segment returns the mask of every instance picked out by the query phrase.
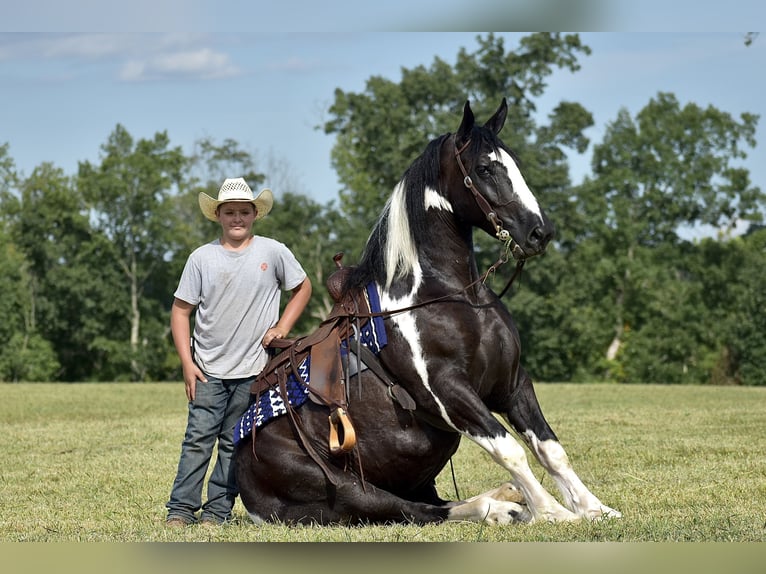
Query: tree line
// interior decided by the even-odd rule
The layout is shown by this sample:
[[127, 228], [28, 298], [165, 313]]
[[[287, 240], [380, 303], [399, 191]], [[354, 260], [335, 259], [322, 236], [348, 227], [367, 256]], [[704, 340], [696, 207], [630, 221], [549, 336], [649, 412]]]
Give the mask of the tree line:
[[[737, 117], [713, 107], [681, 102], [671, 93], [658, 93], [633, 117], [624, 109], [608, 124], [601, 142], [591, 142], [585, 133], [595, 122], [585, 103], [562, 101], [541, 121], [535, 106], [555, 70], [577, 71], [590, 50], [576, 34], [533, 33], [511, 48], [494, 33], [479, 37], [476, 51], [459, 50], [454, 65], [436, 57], [430, 65], [401, 70], [399, 82], [373, 75], [359, 94], [337, 90], [321, 130], [335, 137], [331, 160], [341, 185], [337, 199], [321, 205], [288, 181], [274, 188], [277, 206], [254, 230], [284, 242], [294, 251], [315, 284], [314, 296], [293, 334], [309, 333], [328, 312], [331, 304], [322, 284], [334, 268], [332, 255], [343, 250], [345, 264], [354, 263], [376, 218], [404, 170], [433, 137], [456, 129], [464, 102], [469, 99], [478, 119], [487, 118], [503, 96], [509, 100], [509, 117], [501, 137], [519, 155], [527, 180], [558, 229], [556, 238], [546, 254], [529, 262], [505, 301], [519, 324], [525, 367], [537, 380], [766, 385], [766, 292], [760, 275], [766, 261], [766, 230], [760, 226], [765, 196], [738, 163], [755, 144], [758, 116], [746, 113]], [[244, 176], [254, 189], [281, 167], [265, 165], [233, 140], [200, 139], [190, 152], [173, 145], [166, 131], [138, 141], [119, 123], [101, 146], [98, 162], [81, 161], [75, 175], [44, 162], [25, 177], [16, 171], [9, 142], [0, 148], [0, 381], [128, 381], [181, 380], [180, 368], [169, 332], [169, 310], [178, 277], [190, 250], [216, 237], [220, 228], [200, 215], [196, 199], [200, 190], [215, 195], [222, 180], [232, 174]], [[567, 155], [592, 147], [591, 173], [578, 185], [571, 184]], [[475, 239], [480, 266], [487, 268], [499, 257], [501, 245], [477, 231]], [[514, 269], [507, 263], [488, 282], [499, 292]], [[718, 230], [714, 236], [690, 240], [684, 231], [704, 226]], [[745, 221], [750, 225], [744, 235], [731, 232]]]

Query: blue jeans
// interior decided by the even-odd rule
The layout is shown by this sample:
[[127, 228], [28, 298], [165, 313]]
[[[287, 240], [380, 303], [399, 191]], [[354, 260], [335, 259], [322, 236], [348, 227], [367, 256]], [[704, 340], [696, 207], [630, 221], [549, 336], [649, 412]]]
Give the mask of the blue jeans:
[[[223, 380], [208, 376], [208, 383], [197, 381], [194, 401], [189, 402], [187, 427], [182, 446], [178, 469], [169, 500], [166, 505], [168, 512], [167, 518], [179, 518], [188, 523], [196, 521], [196, 512], [202, 509], [200, 519], [224, 522], [230, 519], [235, 500], [238, 493], [232, 461], [233, 447], [233, 429], [238, 419], [248, 409], [250, 398], [250, 387], [255, 377]], [[206, 503], [202, 505], [202, 493], [204, 480], [211, 460], [216, 439], [219, 445], [216, 463], [208, 482]]]

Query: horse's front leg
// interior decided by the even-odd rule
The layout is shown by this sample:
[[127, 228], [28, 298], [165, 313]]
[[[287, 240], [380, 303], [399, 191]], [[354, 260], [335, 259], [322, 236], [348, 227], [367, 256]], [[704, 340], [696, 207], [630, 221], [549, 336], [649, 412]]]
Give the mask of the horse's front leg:
[[463, 434], [486, 450], [496, 462], [506, 468], [511, 476], [511, 482], [519, 490], [530, 513], [532, 522], [542, 520], [553, 522], [568, 521], [577, 521], [580, 517], [563, 506], [544, 488], [534, 475], [528, 463], [525, 450], [499, 422], [496, 434], [490, 435], [476, 434], [467, 431]]
[[513, 484], [520, 492], [531, 516], [531, 521], [543, 520], [553, 522], [578, 520], [579, 516], [561, 505], [541, 484], [534, 475], [528, 463], [525, 449], [495, 417], [477, 395], [463, 386], [452, 388], [449, 402], [437, 399], [444, 420], [462, 434], [486, 450], [498, 464], [508, 470]]
[[514, 402], [509, 409], [507, 417], [509, 422], [524, 440], [539, 462], [552, 478], [561, 492], [567, 507], [579, 516], [587, 519], [620, 518], [622, 513], [603, 504], [583, 483], [575, 472], [563, 447], [543, 416], [530, 379], [522, 369], [519, 378], [522, 386], [515, 395]]

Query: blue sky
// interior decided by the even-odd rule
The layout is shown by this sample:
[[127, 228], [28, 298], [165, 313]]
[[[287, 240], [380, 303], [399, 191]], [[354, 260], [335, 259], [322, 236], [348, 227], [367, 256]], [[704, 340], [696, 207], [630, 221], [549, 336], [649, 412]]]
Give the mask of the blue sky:
[[[156, 12], [155, 33], [129, 19], [111, 18], [106, 25], [98, 18], [75, 33], [65, 14], [52, 9], [32, 27], [30, 9], [44, 0], [30, 0], [12, 14], [6, 13], [0, 29], [0, 144], [5, 143], [24, 176], [46, 160], [75, 175], [78, 161], [98, 162], [100, 147], [119, 122], [136, 138], [150, 138], [158, 131], [167, 131], [172, 144], [191, 152], [192, 143], [202, 137], [235, 139], [265, 165], [274, 166], [271, 184], [276, 194], [289, 185], [323, 203], [337, 196], [338, 184], [329, 162], [333, 139], [314, 128], [322, 122], [336, 88], [351, 92], [363, 91], [366, 79], [376, 74], [398, 82], [401, 68], [430, 65], [437, 56], [453, 64], [461, 46], [473, 52], [478, 32], [376, 32], [370, 23], [378, 14], [367, 10], [368, 26], [360, 31], [302, 31], [306, 19], [320, 18], [312, 3], [288, 2], [265, 9], [270, 22], [289, 6], [300, 11], [284, 28], [257, 25], [265, 16], [253, 10], [252, 20], [233, 19], [229, 30], [220, 31], [224, 15], [204, 9], [177, 19], [170, 18], [175, 1], [157, 2], [168, 10]], [[685, 31], [684, 19], [677, 15], [676, 31], [644, 32], [627, 30], [580, 33], [585, 43], [593, 49], [592, 55], [581, 59], [582, 69], [575, 73], [558, 71], [550, 78], [548, 91], [538, 106], [542, 116], [563, 99], [580, 102], [595, 114], [596, 126], [587, 132], [593, 142], [599, 142], [606, 126], [623, 106], [634, 114], [661, 90], [674, 93], [681, 102], [715, 106], [736, 116], [743, 112], [761, 114], [758, 143], [745, 162], [755, 184], [766, 190], [766, 37], [761, 34], [749, 48], [744, 46], [743, 33], [724, 18], [707, 26], [725, 31], [707, 31], [693, 19]], [[616, 3], [626, 21], [641, 30], [641, 14], [628, 3]], [[573, 177], [576, 183], [588, 169], [588, 156], [572, 157]], [[514, 47], [523, 33], [503, 32], [508, 47]], [[476, 0], [474, 6], [498, 6], [497, 0]], [[131, 5], [139, 12], [151, 3], [137, 0]], [[199, 14], [210, 15], [207, 24], [200, 22]], [[554, 20], [550, 29], [570, 23]], [[203, 6], [204, 2], [188, 1], [185, 6]], [[676, 4], [698, 7], [702, 4], [681, 2]], [[76, 4], [102, 6], [88, 0]], [[350, 2], [329, 2], [336, 8]], [[426, 9], [431, 1], [417, 4]]]

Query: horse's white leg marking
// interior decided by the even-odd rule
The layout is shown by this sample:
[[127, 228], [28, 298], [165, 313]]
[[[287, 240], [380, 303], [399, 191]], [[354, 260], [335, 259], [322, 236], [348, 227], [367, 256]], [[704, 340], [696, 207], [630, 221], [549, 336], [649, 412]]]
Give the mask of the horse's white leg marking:
[[[441, 400], [431, 389], [426, 362], [420, 341], [420, 334], [417, 328], [414, 314], [409, 312], [392, 315], [391, 319], [399, 329], [403, 337], [407, 342], [410, 348], [410, 358], [419, 376], [421, 382], [434, 399], [437, 404], [441, 416], [448, 425], [458, 430], [452, 422]], [[381, 308], [386, 309], [393, 309], [405, 307], [411, 305], [412, 297], [395, 300], [390, 298], [387, 292], [382, 292], [381, 297]]]
[[573, 521], [580, 518], [565, 508], [549, 493], [542, 486], [534, 476], [528, 464], [524, 448], [509, 434], [493, 438], [467, 436], [486, 450], [493, 458], [497, 462], [509, 471], [513, 484], [520, 490], [532, 516], [532, 521], [540, 520], [555, 521]]
[[551, 476], [561, 492], [567, 507], [581, 517], [592, 519], [607, 517], [617, 518], [621, 517], [621, 513], [601, 503], [599, 499], [589, 491], [575, 472], [562, 445], [558, 442], [553, 440], [540, 441], [532, 431], [528, 430], [524, 434], [530, 448], [543, 467]]
[[528, 210], [536, 214], [542, 221], [542, 213], [536, 198], [529, 188], [514, 159], [505, 150], [500, 150], [497, 154], [493, 152], [489, 154], [491, 160], [500, 162], [506, 169], [512, 184], [514, 192], [519, 198], [524, 207]]
[[[525, 516], [524, 521], [542, 520], [557, 521], [575, 521], [578, 517], [558, 503], [542, 486], [533, 475], [529, 467], [523, 447], [508, 434], [499, 438], [475, 437], [463, 433], [490, 453], [493, 458], [510, 472], [513, 482], [519, 489], [528, 506], [530, 515], [528, 520], [524, 514], [519, 514], [519, 508], [512, 508], [516, 516]], [[424, 386], [435, 400], [442, 418], [448, 425], [460, 431], [452, 421], [443, 403], [433, 391], [430, 385], [427, 366], [422, 350], [414, 313], [408, 312], [393, 315], [392, 320], [397, 326], [410, 348], [412, 362]], [[412, 304], [421, 280], [421, 269], [416, 264], [413, 289], [408, 296], [398, 299], [393, 299], [386, 290], [381, 289], [381, 305], [383, 309], [393, 309], [405, 307]], [[517, 504], [514, 502], [494, 501], [498, 503]], [[487, 497], [480, 500], [495, 500]]]
[[489, 497], [499, 501], [504, 501], [515, 502], [521, 504], [525, 504], [524, 498], [519, 490], [509, 481], [494, 489], [467, 499], [463, 502], [468, 502], [481, 497]]

